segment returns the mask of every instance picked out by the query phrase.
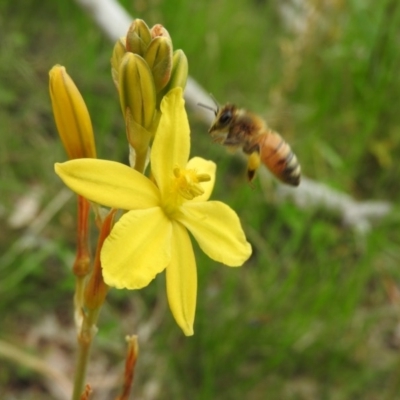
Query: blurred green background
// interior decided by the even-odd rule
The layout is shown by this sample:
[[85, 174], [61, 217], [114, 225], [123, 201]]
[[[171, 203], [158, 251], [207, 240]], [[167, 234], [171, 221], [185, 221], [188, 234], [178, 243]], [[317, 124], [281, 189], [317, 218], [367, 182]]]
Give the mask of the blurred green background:
[[[255, 251], [249, 263], [233, 270], [217, 264], [196, 249], [199, 278], [198, 303], [194, 337], [185, 338], [173, 320], [166, 304], [163, 274], [142, 292], [111, 291], [101, 315], [89, 372], [97, 399], [117, 393], [118, 388], [106, 378], [122, 376], [126, 334], [139, 333], [140, 355], [132, 398], [155, 399], [367, 399], [400, 399], [400, 294], [397, 284], [400, 277], [400, 164], [400, 3], [396, 0], [330, 0], [320, 1], [236, 0], [201, 1], [177, 0], [125, 0], [121, 3], [134, 16], [145, 19], [148, 24], [162, 23], [171, 33], [175, 48], [182, 48], [189, 58], [190, 74], [222, 103], [230, 101], [261, 114], [286, 138], [299, 158], [305, 175], [362, 201], [385, 200], [393, 204], [392, 212], [363, 234], [343, 224], [341, 214], [316, 207], [300, 209], [291, 202], [278, 200], [273, 183], [265, 192], [257, 180], [253, 188], [246, 183], [244, 163], [212, 143], [195, 110], [188, 110], [192, 128], [192, 153], [218, 162], [218, 180], [213, 196], [235, 208]], [[112, 45], [94, 23], [73, 1], [1, 1], [0, 6], [0, 303], [0, 338], [71, 376], [73, 369], [74, 336], [72, 310], [74, 279], [70, 271], [74, 256], [76, 205], [53, 172], [53, 163], [66, 159], [53, 122], [48, 93], [48, 70], [56, 63], [64, 64], [80, 89], [91, 113], [100, 157], [127, 162], [127, 149], [118, 98], [109, 73]], [[23, 359], [18, 362], [3, 357], [0, 370], [0, 395], [1, 399], [55, 399], [49, 387], [58, 385], [30, 368]], [[22, 214], [21, 198], [38, 198], [36, 214], [18, 223], [10, 216]]]

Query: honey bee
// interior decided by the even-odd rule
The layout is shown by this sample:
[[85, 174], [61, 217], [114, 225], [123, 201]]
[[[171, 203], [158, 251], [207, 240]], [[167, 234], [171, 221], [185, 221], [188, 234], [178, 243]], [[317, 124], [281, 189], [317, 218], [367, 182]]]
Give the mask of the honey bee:
[[214, 112], [216, 117], [209, 130], [213, 142], [219, 143], [231, 150], [241, 149], [248, 156], [247, 175], [250, 182], [254, 179], [257, 170], [262, 163], [282, 182], [294, 186], [298, 186], [300, 182], [301, 168], [297, 158], [289, 146], [278, 133], [271, 130], [263, 119], [254, 114], [229, 103], [220, 108], [217, 104], [215, 109], [205, 104], [199, 103], [199, 105]]

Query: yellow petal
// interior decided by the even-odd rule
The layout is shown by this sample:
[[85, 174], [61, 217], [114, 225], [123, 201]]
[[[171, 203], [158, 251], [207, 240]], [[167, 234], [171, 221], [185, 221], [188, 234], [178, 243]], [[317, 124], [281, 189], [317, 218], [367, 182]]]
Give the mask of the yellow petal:
[[108, 207], [118, 208], [126, 210], [148, 208], [156, 206], [160, 203], [158, 190], [152, 182], [142, 174], [123, 164], [111, 161], [92, 159], [78, 159], [59, 164], [55, 164], [55, 170], [57, 174], [71, 190], [92, 201]]
[[190, 132], [189, 125], [184, 105], [181, 88], [175, 88], [168, 93], [163, 99], [161, 105], [161, 110], [162, 114], [152, 148], [151, 155], [151, 169], [154, 177], [161, 192], [162, 196], [169, 193], [173, 176], [173, 169], [176, 167], [185, 168], [189, 157], [190, 147]]
[[181, 208], [181, 214], [177, 217], [187, 228], [193, 235], [203, 251], [211, 258], [229, 266], [240, 266], [251, 256], [251, 245], [247, 242], [238, 217], [234, 211], [224, 203], [214, 201], [198, 203], [193, 201], [184, 203]]
[[53, 112], [57, 128], [64, 147], [70, 159], [88, 157], [96, 158], [96, 151], [92, 126], [89, 113], [82, 97], [79, 91], [70, 77], [67, 73], [65, 68], [59, 65], [55, 65], [49, 72], [50, 79], [49, 84], [50, 95], [52, 104]]
[[111, 233], [105, 241], [101, 253], [101, 260], [104, 280], [107, 285], [118, 288], [139, 289], [148, 285], [158, 273], [162, 272], [171, 261], [171, 243], [172, 225], [158, 206], [144, 210], [136, 210], [126, 213], [115, 225]]
[[194, 198], [193, 201], [198, 201], [203, 202], [208, 200], [213, 190], [215, 182], [216, 169], [216, 165], [214, 162], [206, 160], [202, 158], [198, 157], [193, 157], [195, 158], [190, 159], [187, 165], [186, 169], [194, 169], [197, 174], [206, 174], [210, 176], [210, 181], [202, 182], [200, 187], [204, 190], [203, 194]]
[[173, 221], [173, 233], [171, 261], [166, 270], [166, 281], [168, 302], [172, 313], [177, 323], [187, 337], [193, 335], [193, 326], [196, 306], [197, 286], [197, 277], [196, 264], [192, 246], [189, 236], [185, 227], [178, 223]]

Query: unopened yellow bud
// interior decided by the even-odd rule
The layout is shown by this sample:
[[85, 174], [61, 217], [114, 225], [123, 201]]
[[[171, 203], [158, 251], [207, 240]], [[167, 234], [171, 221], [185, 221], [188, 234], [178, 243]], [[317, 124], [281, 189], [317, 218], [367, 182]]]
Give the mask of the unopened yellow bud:
[[171, 75], [172, 63], [172, 43], [170, 39], [166, 37], [157, 37], [152, 40], [148, 48], [144, 57], [152, 72], [156, 91], [157, 93], [161, 91], [167, 84], [169, 80]]
[[152, 37], [149, 29], [147, 25], [143, 20], [139, 19], [135, 19], [131, 25], [128, 31], [126, 39], [126, 50], [133, 53], [138, 54], [142, 56], [145, 54], [147, 48], [151, 41]]
[[54, 116], [58, 132], [64, 147], [70, 159], [81, 158], [96, 158], [96, 150], [92, 126], [90, 116], [85, 103], [79, 91], [73, 81], [67, 73], [65, 67], [56, 64], [49, 72], [50, 79], [49, 84], [50, 94]]
[[119, 92], [121, 105], [124, 116], [126, 116], [127, 109], [129, 109], [133, 119], [136, 123], [147, 129], [152, 125], [155, 112], [156, 102], [156, 96], [153, 78], [150, 70], [143, 58], [136, 54], [126, 53], [122, 59], [119, 70]]
[[115, 43], [111, 60], [111, 68], [112, 76], [114, 83], [118, 90], [118, 81], [119, 67], [122, 59], [126, 51], [125, 45], [126, 41], [126, 37], [122, 37]]

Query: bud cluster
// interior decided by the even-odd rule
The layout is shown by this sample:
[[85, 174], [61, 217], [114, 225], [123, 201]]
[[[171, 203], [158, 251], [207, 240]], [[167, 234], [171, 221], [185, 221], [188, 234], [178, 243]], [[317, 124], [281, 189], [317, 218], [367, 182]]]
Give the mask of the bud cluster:
[[160, 116], [160, 104], [163, 97], [172, 89], [176, 87], [185, 88], [188, 74], [188, 61], [182, 50], [173, 50], [172, 42], [168, 31], [159, 23], [150, 29], [143, 20], [136, 19], [129, 28], [126, 36], [119, 39], [115, 44], [111, 60], [112, 77], [119, 93], [120, 103], [125, 120], [127, 137], [131, 148], [131, 165], [142, 173], [145, 167], [150, 142], [153, 138], [157, 129]]

